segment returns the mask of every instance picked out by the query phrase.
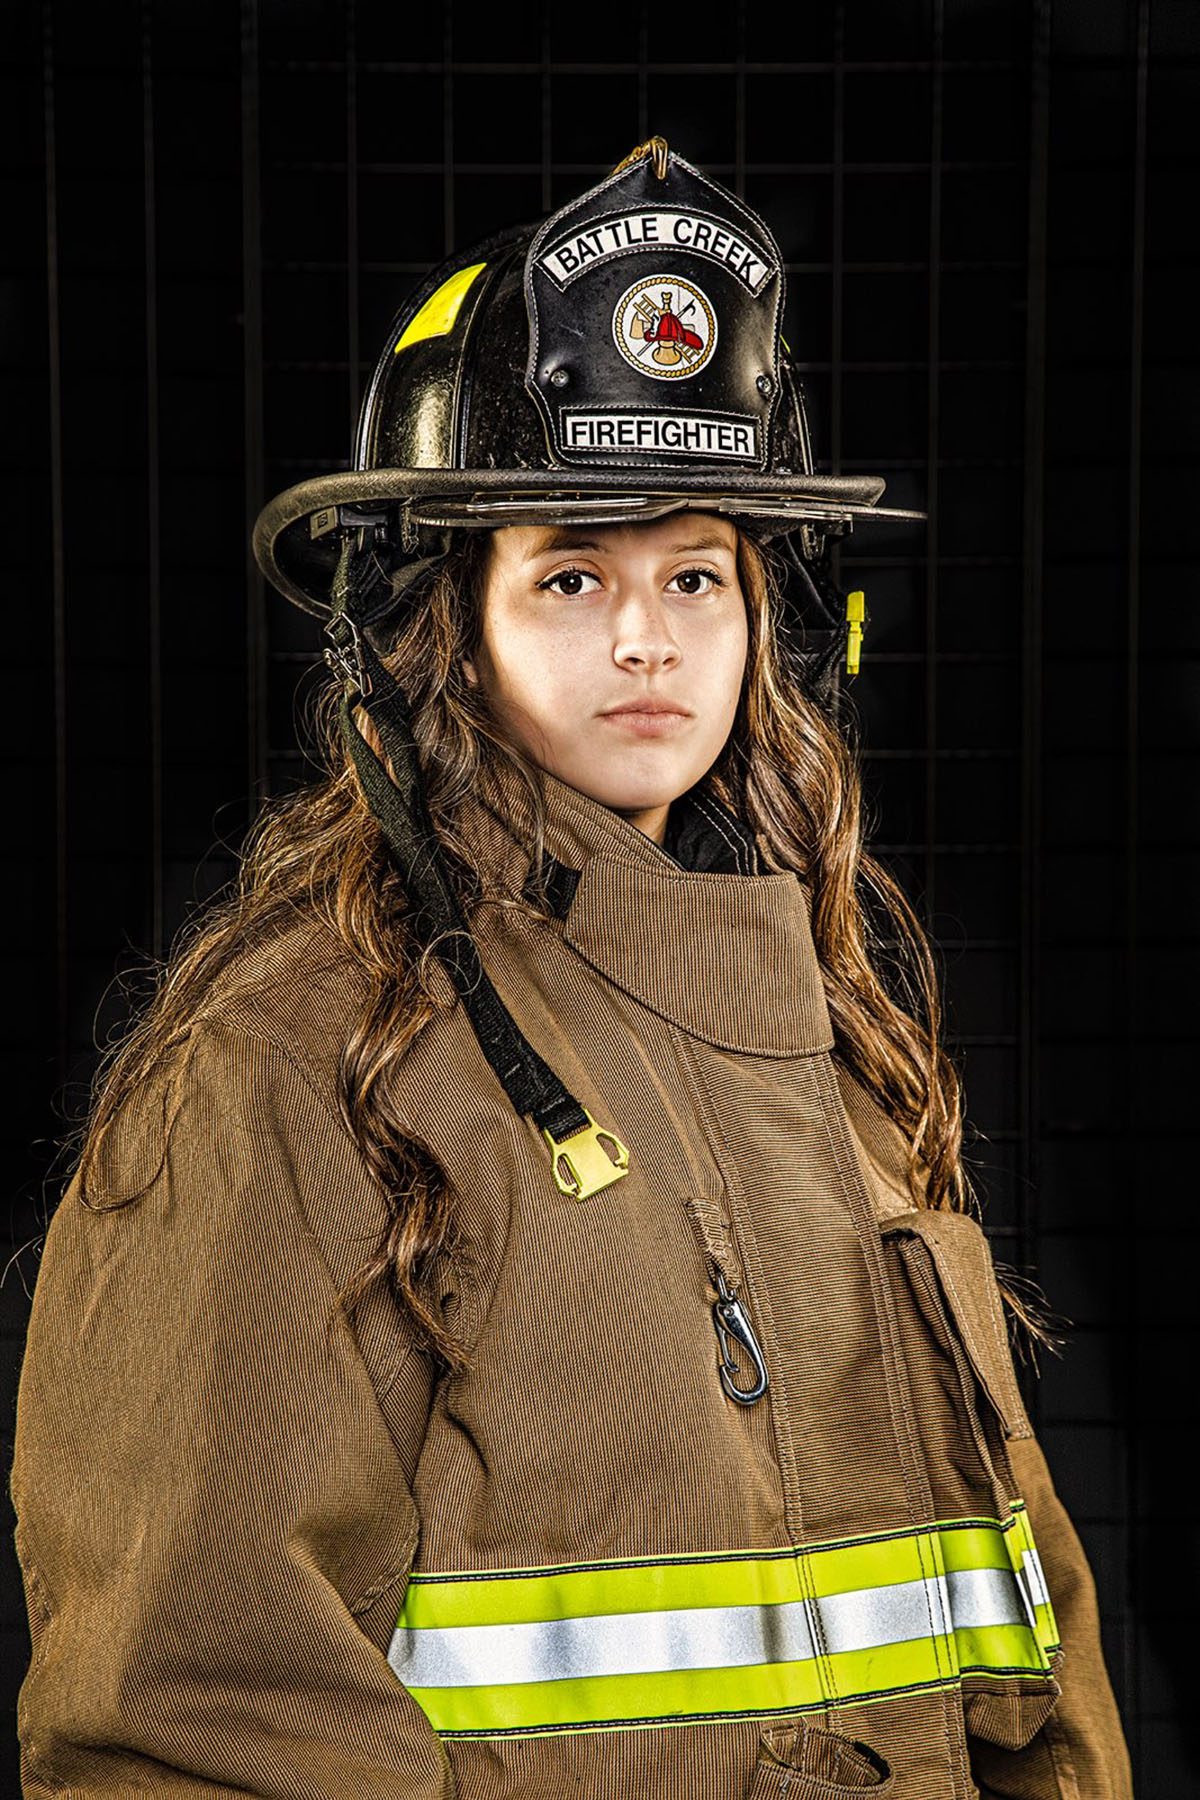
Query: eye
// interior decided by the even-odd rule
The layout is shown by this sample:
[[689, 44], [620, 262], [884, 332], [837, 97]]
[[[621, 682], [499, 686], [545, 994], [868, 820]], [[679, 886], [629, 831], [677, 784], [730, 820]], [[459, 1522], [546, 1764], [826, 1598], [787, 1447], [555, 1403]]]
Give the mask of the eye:
[[572, 567], [558, 572], [535, 584], [539, 590], [559, 592], [563, 597], [576, 597], [586, 591], [583, 587], [583, 583], [591, 581], [598, 587], [600, 583], [597, 577], [583, 570]]
[[[680, 583], [677, 591], [690, 596], [704, 595], [726, 585], [724, 579], [714, 570], [704, 567], [692, 567], [680, 571], [668, 585], [669, 589]], [[709, 586], [701, 586], [701, 582], [707, 582]]]

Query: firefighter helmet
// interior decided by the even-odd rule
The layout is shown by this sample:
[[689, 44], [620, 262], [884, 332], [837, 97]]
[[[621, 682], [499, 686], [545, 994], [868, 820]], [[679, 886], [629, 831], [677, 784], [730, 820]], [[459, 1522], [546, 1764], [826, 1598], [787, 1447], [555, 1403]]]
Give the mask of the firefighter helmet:
[[922, 519], [925, 513], [877, 506], [886, 483], [881, 477], [821, 475], [815, 470], [802, 388], [780, 336], [785, 278], [778, 244], [757, 213], [656, 139], [638, 148], [605, 180], [543, 221], [506, 230], [437, 267], [398, 314], [386, 338], [361, 410], [353, 469], [302, 481], [265, 506], [254, 529], [254, 551], [264, 574], [294, 603], [327, 617], [332, 578], [347, 530], [372, 557], [374, 580], [358, 601], [372, 624], [396, 605], [406, 566], [426, 567], [454, 530], [512, 524], [646, 520], [685, 507], [724, 513], [762, 539], [799, 532], [804, 558], [816, 561], [827, 535], [840, 536], [862, 518]]

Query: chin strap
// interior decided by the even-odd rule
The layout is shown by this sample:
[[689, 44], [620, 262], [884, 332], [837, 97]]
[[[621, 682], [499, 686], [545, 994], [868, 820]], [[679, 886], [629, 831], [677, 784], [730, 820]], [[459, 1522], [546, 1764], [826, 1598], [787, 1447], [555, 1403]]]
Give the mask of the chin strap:
[[[602, 1129], [531, 1046], [508, 1012], [487, 973], [448, 879], [429, 812], [407, 698], [370, 645], [359, 610], [360, 587], [370, 574], [364, 553], [355, 549], [352, 532], [346, 532], [330, 593], [333, 612], [324, 629], [331, 642], [325, 658], [346, 680], [339, 713], [342, 732], [370, 806], [383, 831], [410, 895], [413, 929], [421, 943], [433, 945], [460, 996], [480, 1047], [517, 1112], [532, 1116], [549, 1147], [555, 1182], [560, 1190], [581, 1201], [629, 1173], [629, 1150], [612, 1132]], [[368, 711], [396, 777], [395, 781], [360, 732], [351, 712], [357, 700]], [[441, 557], [430, 557], [421, 567], [432, 567]], [[423, 571], [413, 567], [414, 582]]]

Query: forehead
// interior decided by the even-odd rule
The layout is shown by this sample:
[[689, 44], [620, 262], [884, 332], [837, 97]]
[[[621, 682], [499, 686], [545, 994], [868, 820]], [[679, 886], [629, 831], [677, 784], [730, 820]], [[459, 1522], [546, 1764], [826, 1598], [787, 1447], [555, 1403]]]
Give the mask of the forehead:
[[730, 519], [714, 514], [688, 511], [638, 523], [518, 526], [497, 528], [490, 535], [492, 557], [510, 567], [571, 551], [588, 552], [605, 556], [669, 555], [694, 552], [736, 552], [739, 539], [737, 528]]

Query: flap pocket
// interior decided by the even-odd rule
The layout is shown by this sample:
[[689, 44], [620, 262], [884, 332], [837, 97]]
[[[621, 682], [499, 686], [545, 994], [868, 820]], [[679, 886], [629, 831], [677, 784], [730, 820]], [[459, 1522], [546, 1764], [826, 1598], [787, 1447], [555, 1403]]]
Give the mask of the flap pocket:
[[803, 1719], [764, 1730], [747, 1800], [849, 1800], [864, 1794], [885, 1800], [894, 1790], [894, 1777], [886, 1761], [868, 1746], [840, 1736]]
[[1007, 1441], [1033, 1435], [1018, 1384], [988, 1242], [978, 1221], [966, 1214], [923, 1209], [901, 1214], [881, 1224], [934, 1518], [957, 1523], [965, 1531], [996, 1520], [992, 1549], [977, 1565], [947, 1564], [951, 1607], [960, 1659], [967, 1736], [1013, 1749], [1024, 1747], [1044, 1725], [1061, 1695], [1050, 1659], [1057, 1634], [1025, 1511], [1015, 1486]]
[[932, 1263], [940, 1290], [940, 1298], [951, 1315], [958, 1339], [969, 1359], [977, 1379], [1001, 1421], [1006, 1438], [1028, 1438], [1033, 1434], [1018, 1384], [988, 1241], [979, 1223], [969, 1214], [931, 1209], [906, 1212], [881, 1223], [883, 1239], [895, 1239], [910, 1268], [919, 1294], [922, 1286], [920, 1271]]
[[1056, 1710], [1062, 1692], [1059, 1678], [1065, 1654], [1060, 1648], [1052, 1657], [1050, 1682], [993, 1679], [977, 1676], [972, 1679], [969, 1691], [964, 1693], [964, 1719], [968, 1735], [1007, 1750], [1020, 1750], [1026, 1746]]

